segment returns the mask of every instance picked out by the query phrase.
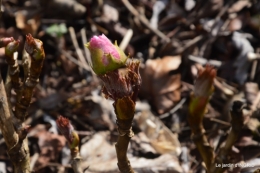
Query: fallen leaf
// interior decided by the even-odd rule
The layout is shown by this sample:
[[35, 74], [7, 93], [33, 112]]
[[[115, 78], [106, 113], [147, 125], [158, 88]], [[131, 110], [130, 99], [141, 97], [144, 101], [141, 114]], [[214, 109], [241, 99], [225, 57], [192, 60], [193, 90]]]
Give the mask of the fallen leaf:
[[180, 99], [181, 95], [180, 91], [181, 85], [181, 75], [178, 69], [181, 63], [181, 56], [165, 56], [164, 58], [160, 59], [151, 60], [147, 60], [145, 67], [140, 69], [140, 73], [142, 78], [142, 84], [140, 92], [144, 98], [148, 99], [155, 108], [159, 114], [164, 113], [174, 106]]
[[37, 139], [38, 143], [39, 151], [33, 151], [35, 152], [39, 152], [39, 157], [36, 163], [35, 164], [35, 168], [36, 170], [44, 167], [49, 163], [52, 162], [59, 162], [59, 157], [62, 149], [65, 145], [66, 144], [66, 140], [63, 136], [56, 134], [50, 133], [52, 132], [47, 131], [47, 127], [45, 125], [39, 124], [32, 129], [28, 135], [29, 138], [32, 138]]
[[179, 139], [178, 141], [178, 136], [176, 133], [172, 133], [161, 121], [160, 119], [156, 117], [149, 111], [144, 111], [134, 117], [139, 127], [145, 134], [150, 140], [150, 142], [152, 146], [158, 153], [163, 154], [170, 153], [175, 155], [179, 155], [181, 151], [180, 144]]

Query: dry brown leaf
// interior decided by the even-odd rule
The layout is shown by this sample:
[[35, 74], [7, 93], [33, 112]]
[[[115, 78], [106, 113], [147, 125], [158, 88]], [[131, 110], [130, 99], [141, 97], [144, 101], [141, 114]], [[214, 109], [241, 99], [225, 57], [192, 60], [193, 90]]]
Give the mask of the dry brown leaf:
[[[115, 173], [119, 173], [117, 166], [117, 161], [115, 149], [113, 144], [108, 140], [108, 136], [110, 136], [110, 132], [106, 131], [102, 131], [104, 132], [99, 132], [95, 133], [93, 137], [86, 143], [82, 145], [81, 150], [81, 155], [83, 159], [82, 166], [85, 167], [90, 166], [86, 173], [92, 173], [96, 172], [101, 173], [109, 173], [107, 172]], [[142, 157], [136, 157], [132, 155], [128, 155], [129, 159], [134, 170], [139, 173], [155, 173], [159, 172], [166, 173], [178, 173], [183, 172], [178, 160], [177, 156], [172, 154], [164, 154], [153, 159], [149, 159]], [[132, 147], [130, 144], [130, 148]]]
[[167, 111], [175, 105], [175, 103], [179, 101], [181, 96], [180, 90], [181, 86], [181, 76], [178, 70], [181, 63], [181, 56], [165, 56], [164, 58], [160, 59], [151, 60], [147, 60], [146, 64], [144, 68], [139, 71], [142, 77], [142, 85], [140, 93], [142, 93], [144, 97], [150, 101], [155, 108], [159, 114], [161, 114]]
[[77, 103], [72, 103], [71, 101], [71, 105], [74, 104], [74, 109], [72, 109], [73, 114], [75, 114], [81, 117], [81, 121], [87, 124], [89, 124], [95, 129], [100, 129], [98, 130], [105, 129], [109, 129], [111, 130], [115, 128], [115, 126], [110, 117], [111, 113], [114, 110], [109, 106], [112, 105], [112, 104], [108, 102], [105, 98], [98, 96], [93, 96], [84, 101]]
[[[15, 16], [16, 24], [17, 28], [21, 29], [24, 33], [32, 33], [30, 34], [34, 35], [36, 34], [41, 23], [40, 16], [37, 14], [32, 17], [33, 18], [28, 19], [29, 13], [27, 11], [23, 10], [21, 11], [16, 12]], [[31, 13], [33, 13], [32, 10]]]
[[149, 111], [143, 111], [137, 116], [135, 118], [139, 127], [150, 140], [151, 145], [158, 153], [163, 154], [170, 153], [175, 155], [179, 155], [181, 151], [180, 144], [178, 137], [176, 133], [172, 133], [161, 121], [160, 119], [156, 117]]
[[29, 137], [33, 137], [37, 139], [38, 139], [38, 144], [40, 151], [40, 155], [35, 165], [35, 169], [43, 168], [44, 167], [50, 162], [58, 162], [59, 156], [62, 149], [65, 145], [66, 144], [66, 140], [63, 136], [51, 133], [52, 132], [47, 131], [47, 127], [44, 125], [43, 125], [40, 124], [33, 128], [33, 129], [28, 135]]

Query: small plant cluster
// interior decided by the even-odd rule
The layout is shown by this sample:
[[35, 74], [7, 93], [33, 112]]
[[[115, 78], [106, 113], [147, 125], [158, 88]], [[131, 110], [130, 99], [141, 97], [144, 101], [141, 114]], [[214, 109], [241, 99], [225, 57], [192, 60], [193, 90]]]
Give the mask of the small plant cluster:
[[[8, 153], [13, 164], [15, 173], [27, 173], [31, 172], [30, 167], [30, 158], [28, 145], [26, 135], [27, 137], [28, 126], [24, 124], [27, 114], [27, 110], [30, 104], [34, 88], [38, 82], [45, 56], [42, 42], [28, 34], [26, 37], [25, 49], [29, 56], [23, 56], [23, 63], [24, 79], [20, 79], [20, 71], [17, 58], [13, 55], [17, 51], [20, 42], [12, 38], [2, 38], [0, 41], [0, 46], [5, 48], [6, 60], [9, 66], [9, 73], [5, 85], [0, 75], [0, 87], [1, 101], [0, 112], [1, 110], [0, 122], [1, 130], [8, 148]], [[126, 156], [128, 144], [133, 134], [131, 126], [135, 111], [135, 103], [141, 83], [141, 78], [139, 72], [139, 62], [135, 61], [127, 62], [128, 58], [124, 53], [117, 45], [113, 45], [105, 35], [94, 36], [86, 46], [89, 48], [92, 59], [91, 65], [93, 70], [104, 83], [103, 92], [107, 98], [111, 98], [115, 101], [113, 105], [117, 116], [117, 122], [119, 134], [116, 149], [118, 160], [118, 166], [121, 172], [134, 172]], [[61, 116], [59, 116], [56, 122], [59, 130], [67, 139], [71, 151], [72, 161], [72, 167], [75, 173], [80, 173], [83, 171], [80, 165], [79, 144], [79, 137], [68, 119]], [[13, 107], [10, 102], [11, 88], [16, 92], [16, 103]]]
[[[139, 62], [135, 61], [127, 62], [128, 58], [122, 50], [118, 47], [117, 43], [113, 44], [111, 42], [105, 35], [95, 36], [91, 38], [90, 42], [85, 45], [89, 50], [91, 54], [91, 62], [89, 62], [93, 70], [102, 81], [103, 83], [103, 92], [106, 98], [110, 98], [115, 101], [113, 104], [117, 118], [118, 135], [118, 139], [116, 145], [116, 150], [118, 161], [118, 167], [121, 172], [130, 173], [134, 173], [130, 163], [127, 157], [127, 149], [131, 138], [134, 134], [132, 130], [132, 122], [134, 117], [135, 109], [135, 104], [140, 87], [141, 83], [141, 78], [139, 72]], [[82, 172], [82, 169], [76, 169], [80, 167], [80, 158], [78, 152], [78, 145], [79, 141], [77, 133], [74, 130], [68, 119], [60, 116], [56, 122], [60, 131], [66, 138], [69, 144], [72, 153], [72, 158], [76, 158], [76, 160], [73, 159], [75, 164], [72, 164], [74, 171], [78, 173]]]
[[[6, 61], [9, 67], [9, 72], [5, 85], [0, 74], [0, 124], [1, 130], [8, 148], [8, 153], [13, 164], [15, 173], [30, 173], [30, 158], [28, 145], [26, 136], [27, 136], [28, 127], [24, 123], [33, 93], [33, 90], [38, 82], [45, 57], [42, 42], [28, 34], [26, 37], [25, 49], [29, 56], [24, 56], [23, 61], [24, 78], [20, 79], [20, 71], [18, 63], [14, 53], [18, 49], [20, 41], [9, 38], [4, 38], [0, 39], [0, 46], [5, 47]], [[134, 134], [132, 130], [132, 122], [134, 117], [136, 100], [141, 84], [141, 78], [139, 72], [139, 61], [129, 60], [123, 51], [118, 47], [117, 43], [113, 44], [105, 35], [91, 37], [91, 41], [85, 45], [89, 50], [91, 54], [91, 61], [89, 63], [93, 70], [103, 83], [103, 93], [105, 97], [114, 100], [113, 106], [117, 117], [118, 140], [115, 146], [118, 160], [118, 168], [123, 173], [135, 173], [127, 157], [127, 149], [131, 138]], [[197, 79], [194, 86], [194, 91], [190, 98], [188, 121], [190, 125], [192, 133], [191, 137], [199, 150], [208, 172], [217, 173], [221, 173], [225, 171], [226, 167], [217, 167], [214, 165], [224, 164], [229, 162], [227, 157], [242, 128], [244, 122], [243, 115], [243, 104], [239, 101], [234, 102], [231, 113], [232, 117], [232, 128], [224, 145], [217, 154], [210, 145], [206, 136], [203, 124], [203, 120], [206, 108], [214, 89], [213, 85], [216, 72], [214, 68], [207, 66], [203, 69], [199, 70]], [[61, 116], [60, 115], [56, 121], [59, 130], [64, 136], [68, 142], [71, 153], [72, 161], [71, 165], [75, 173], [82, 173], [81, 162], [81, 158], [79, 152], [79, 137], [68, 119]], [[11, 88], [16, 92], [16, 104], [12, 106], [10, 102]]]
[[228, 155], [231, 150], [231, 148], [236, 141], [240, 132], [241, 132], [244, 123], [243, 112], [244, 104], [240, 101], [234, 101], [231, 112], [232, 121], [231, 122], [232, 128], [227, 138], [225, 145], [216, 154], [213, 148], [209, 143], [205, 131], [203, 124], [203, 120], [206, 108], [209, 101], [210, 97], [214, 90], [213, 84], [216, 76], [216, 71], [212, 67], [207, 65], [204, 69], [200, 69], [198, 73], [197, 79], [194, 86], [194, 91], [191, 97], [189, 105], [189, 111], [188, 120], [192, 133], [191, 137], [198, 149], [205, 164], [208, 173], [221, 173], [225, 171], [228, 167], [219, 167], [215, 165], [229, 164], [230, 162], [228, 158]]
[[[93, 70], [103, 83], [103, 88], [102, 90], [106, 98], [114, 100], [113, 107], [114, 105], [114, 110], [117, 116], [118, 138], [116, 145], [116, 150], [118, 161], [118, 167], [121, 172], [128, 173], [135, 173], [127, 157], [127, 149], [131, 138], [134, 134], [132, 130], [132, 123], [135, 112], [135, 104], [141, 83], [141, 78], [139, 72], [139, 61], [133, 61], [127, 62], [128, 58], [122, 50], [118, 47], [117, 43], [113, 44], [111, 42], [105, 35], [91, 37], [91, 41], [85, 45], [89, 50], [91, 54], [91, 61], [89, 63]], [[75, 173], [81, 173], [80, 162], [79, 147], [78, 149], [79, 140], [78, 136], [68, 119], [60, 116], [56, 122], [60, 132], [64, 135], [68, 142], [70, 147], [72, 159], [72, 166]]]
[[134, 172], [126, 155], [128, 146], [130, 140], [133, 135], [132, 127], [132, 122], [134, 117], [135, 109], [135, 104], [140, 87], [141, 83], [141, 78], [139, 72], [139, 62], [135, 61], [127, 62], [128, 57], [124, 53], [117, 45], [116, 42], [114, 46], [110, 41], [104, 34], [100, 36], [94, 36], [86, 46], [90, 50], [92, 62], [92, 68], [93, 70], [103, 82], [103, 92], [106, 98], [110, 98], [114, 100], [114, 109], [117, 116], [118, 135], [118, 139], [116, 145], [116, 149], [118, 161], [118, 167], [121, 172], [133, 173]]
[[[38, 82], [39, 78], [42, 68], [45, 57], [45, 55], [43, 47], [43, 43], [39, 40], [32, 37], [30, 33], [26, 36], [26, 40], [24, 48], [29, 55], [23, 57], [23, 63], [24, 77], [22, 80], [20, 77], [20, 69], [17, 58], [14, 54], [19, 47], [20, 41], [18, 40], [14, 40], [12, 37], [8, 38], [4, 38], [0, 39], [0, 47], [5, 47], [6, 61], [9, 67], [8, 70], [8, 75], [5, 84], [4, 83], [1, 74], [0, 77], [0, 126], [2, 134], [5, 140], [6, 144], [8, 148], [8, 154], [10, 159], [14, 166], [14, 173], [30, 173], [30, 154], [28, 146], [27, 138], [28, 126], [24, 124], [24, 121], [27, 116], [27, 110], [30, 104], [33, 92], [33, 90]], [[16, 96], [16, 104], [12, 105], [10, 101], [11, 90], [14, 89]]]

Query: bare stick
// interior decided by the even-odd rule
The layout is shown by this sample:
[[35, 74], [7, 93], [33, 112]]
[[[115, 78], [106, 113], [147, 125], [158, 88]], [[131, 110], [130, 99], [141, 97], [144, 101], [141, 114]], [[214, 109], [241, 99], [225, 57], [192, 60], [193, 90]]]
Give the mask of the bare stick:
[[129, 43], [133, 35], [133, 30], [132, 29], [128, 29], [127, 32], [124, 37], [122, 41], [119, 46], [123, 51], [124, 51], [127, 46]]
[[[1, 130], [8, 148], [8, 153], [11, 161], [14, 166], [14, 173], [30, 173], [30, 155], [26, 136], [28, 127], [23, 125], [22, 122], [14, 117], [9, 98], [11, 94], [11, 88], [13, 87], [17, 93], [17, 98], [21, 93], [21, 82], [19, 78], [19, 68], [17, 60], [17, 57], [15, 53], [19, 45], [19, 41], [16, 41], [12, 38], [2, 38], [0, 41], [1, 46], [5, 46], [5, 50], [6, 60], [9, 66], [8, 74], [7, 79], [6, 85], [4, 88], [2, 77], [0, 75], [1, 87], [0, 85], [1, 105], [0, 122]], [[6, 86], [7, 91], [5, 89]]]
[[69, 27], [69, 30], [72, 41], [74, 46], [76, 50], [76, 52], [78, 56], [79, 60], [83, 65], [85, 68], [86, 70], [87, 68], [89, 72], [90, 69], [81, 50], [79, 47], [76, 37], [75, 31], [73, 27]]
[[[84, 46], [84, 50], [88, 65], [90, 66], [88, 67], [93, 67], [92, 66], [91, 56], [89, 51], [86, 46]], [[85, 28], [82, 28], [80, 32], [81, 34], [82, 43], [85, 44], [87, 43], [86, 30]], [[89, 70], [91, 73], [93, 78], [93, 82], [94, 80], [96, 83], [97, 79], [97, 76], [95, 75], [93, 70], [91, 69], [93, 68], [90, 68]]]
[[150, 30], [163, 40], [167, 42], [170, 42], [170, 39], [163, 33], [157, 29], [153, 28], [150, 24], [150, 23], [145, 16], [140, 14], [130, 3], [128, 0], [122, 0], [123, 3], [130, 12], [136, 17]]
[[[8, 98], [7, 98], [5, 89], [1, 74], [0, 75], [0, 96], [1, 94], [0, 101], [0, 127], [5, 140], [6, 144], [8, 148], [8, 152], [10, 159], [14, 166], [14, 173], [30, 173], [30, 158], [28, 145], [26, 137], [27, 132], [26, 128], [16, 129], [15, 129], [12, 118], [8, 103]], [[16, 131], [17, 129], [18, 133]]]
[[[229, 153], [230, 152], [232, 147], [236, 141], [242, 129], [244, 121], [243, 114], [243, 110], [244, 104], [240, 101], [235, 101], [233, 104], [231, 112], [232, 119], [231, 124], [232, 124], [232, 128], [228, 136], [224, 147], [220, 149], [220, 151], [215, 160], [215, 163], [218, 164], [225, 164], [229, 163], [228, 157]], [[214, 173], [220, 173], [224, 172], [227, 168], [228, 167], [215, 167], [213, 164], [212, 168], [213, 166]]]
[[6, 143], [8, 147], [9, 148], [13, 148], [18, 142], [18, 135], [15, 130], [12, 122], [11, 115], [9, 108], [8, 101], [3, 81], [1, 74], [0, 75], [0, 127]]
[[[5, 83], [5, 87], [7, 98], [10, 98], [11, 94], [12, 85], [11, 82], [10, 71], [10, 67], [8, 67], [8, 69]], [[9, 106], [12, 104], [8, 103], [9, 105]], [[11, 111], [11, 107], [10, 106], [10, 111]]]
[[[84, 46], [84, 50], [87, 61], [90, 66], [92, 66], [91, 57], [90, 53], [86, 46]], [[87, 43], [86, 30], [87, 29], [83, 28], [80, 30], [81, 35], [82, 43], [85, 44]], [[92, 74], [94, 74], [93, 70], [91, 70]]]
[[79, 62], [79, 61], [70, 55], [67, 51], [63, 50], [61, 50], [61, 53], [72, 62], [77, 65], [85, 69], [86, 70], [87, 70], [85, 66], [80, 63]]

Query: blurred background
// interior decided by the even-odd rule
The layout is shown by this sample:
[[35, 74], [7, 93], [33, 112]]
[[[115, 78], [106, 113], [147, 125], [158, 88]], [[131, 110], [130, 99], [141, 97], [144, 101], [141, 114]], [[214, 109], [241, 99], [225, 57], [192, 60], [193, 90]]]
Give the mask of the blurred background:
[[[260, 68], [259, 64], [260, 54], [260, 1], [255, 0], [96, 0], [2, 0], [0, 26], [0, 37], [13, 37], [21, 42], [18, 54], [19, 64], [22, 65], [23, 48], [26, 34], [30, 33], [36, 38], [42, 40], [46, 56], [39, 83], [35, 89], [26, 124], [31, 125], [28, 136], [31, 158], [31, 168], [37, 173], [68, 173], [73, 172], [70, 166], [70, 151], [63, 136], [58, 132], [55, 121], [59, 114], [69, 118], [81, 138], [80, 150], [83, 161], [83, 168], [89, 168], [84, 172], [95, 173], [117, 173], [117, 159], [114, 145], [117, 139], [116, 118], [111, 100], [106, 100], [102, 94], [102, 83], [92, 71], [89, 65], [90, 55], [84, 45], [95, 35], [105, 34], [112, 42], [117, 41], [118, 45], [131, 57], [141, 61], [140, 71], [142, 79], [142, 85], [136, 107], [136, 113], [133, 125], [135, 135], [132, 139], [128, 152], [131, 164], [137, 173], [172, 173], [205, 172], [200, 155], [193, 142], [190, 138], [191, 133], [187, 120], [187, 107], [190, 95], [198, 69], [208, 64], [212, 65], [217, 71], [217, 76], [214, 82], [215, 90], [206, 111], [204, 123], [210, 143], [217, 151], [222, 145], [225, 140], [230, 129], [230, 108], [234, 100], [242, 100], [247, 106], [245, 126], [230, 154], [230, 160], [234, 163], [247, 163], [255, 166], [245, 167], [229, 168], [227, 172], [252, 172], [260, 166], [260, 121], [259, 107], [260, 95], [259, 89], [260, 79]], [[13, 172], [11, 163], [8, 159], [4, 138], [0, 134], [0, 173], [9, 173]], [[0, 48], [0, 67], [3, 78], [6, 78], [8, 67], [4, 56], [4, 48]], [[15, 99], [11, 97], [11, 102], [15, 104]]]

